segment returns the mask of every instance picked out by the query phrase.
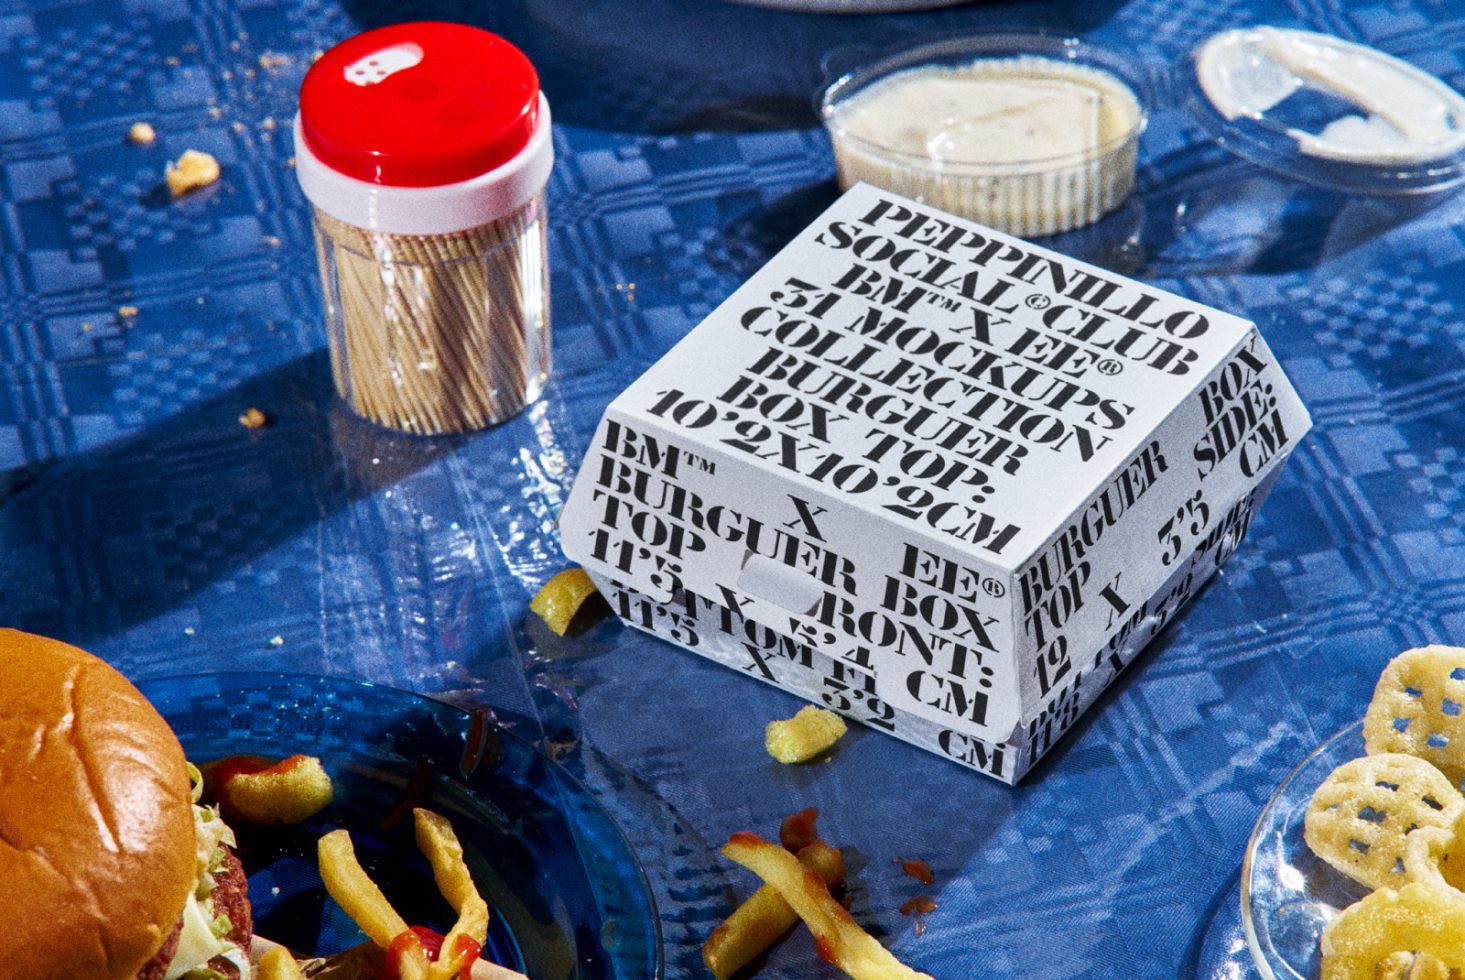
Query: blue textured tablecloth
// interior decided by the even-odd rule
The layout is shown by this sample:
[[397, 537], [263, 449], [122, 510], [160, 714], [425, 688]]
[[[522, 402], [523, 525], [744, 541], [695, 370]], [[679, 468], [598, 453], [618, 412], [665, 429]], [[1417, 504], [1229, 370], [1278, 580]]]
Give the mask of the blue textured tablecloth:
[[[1465, 265], [1458, 195], [1369, 200], [1309, 187], [1227, 156], [1177, 111], [1160, 111], [1144, 140], [1135, 196], [1098, 228], [1053, 243], [1160, 286], [1256, 320], [1316, 419], [1235, 557], [1020, 787], [1009, 788], [869, 730], [855, 730], [827, 765], [781, 768], [763, 753], [762, 724], [796, 709], [796, 699], [610, 621], [566, 643], [527, 616], [527, 599], [561, 564], [554, 519], [605, 404], [834, 198], [833, 158], [812, 106], [826, 69], [864, 49], [998, 25], [1044, 26], [1122, 49], [1161, 80], [1195, 43], [1217, 30], [1254, 23], [1303, 26], [1384, 47], [1465, 88], [1465, 13], [1448, 0], [1134, 0], [969, 4], [932, 12], [838, 17], [768, 11], [714, 0], [0, 0], [0, 622], [85, 645], [136, 677], [240, 667], [347, 675], [534, 716], [546, 743], [599, 794], [639, 848], [662, 912], [668, 977], [700, 975], [699, 942], [752, 883], [715, 850], [736, 829], [773, 834], [783, 814], [817, 805], [824, 835], [849, 849], [853, 913], [910, 963], [938, 977], [1225, 977], [1249, 975], [1235, 901], [1242, 848], [1262, 803], [1305, 752], [1360, 713], [1380, 667], [1396, 651], [1432, 640], [1465, 640]], [[442, 440], [395, 436], [354, 419], [332, 394], [307, 211], [293, 175], [288, 130], [299, 82], [314, 53], [368, 26], [417, 17], [475, 22], [518, 43], [538, 66], [554, 111], [557, 158], [550, 184], [555, 374], [547, 395], [520, 418], [482, 435]], [[190, 146], [213, 153], [224, 165], [219, 185], [175, 202], [159, 186], [165, 163]], [[799, 934], [772, 954], [766, 976], [834, 977]], [[938, 900], [922, 934], [898, 907], [921, 890]], [[891, 861], [926, 858], [937, 880], [925, 890]], [[129, 145], [123, 134], [139, 118], [157, 127], [155, 145]], [[253, 406], [272, 424], [248, 431], [236, 419]]]

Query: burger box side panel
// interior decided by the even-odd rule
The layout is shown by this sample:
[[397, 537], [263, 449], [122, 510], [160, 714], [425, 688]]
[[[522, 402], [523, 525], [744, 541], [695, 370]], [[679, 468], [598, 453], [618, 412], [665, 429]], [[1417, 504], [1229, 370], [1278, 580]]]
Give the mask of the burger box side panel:
[[994, 742], [898, 709], [880, 697], [879, 675], [843, 657], [829, 655], [797, 637], [771, 628], [748, 617], [733, 604], [682, 590], [661, 601], [608, 578], [597, 577], [597, 585], [624, 622], [759, 680], [826, 707], [860, 723], [1011, 785], [1022, 779], [1190, 599], [1204, 581], [1234, 553], [1281, 468], [1276, 466], [1213, 527], [1185, 562], [1177, 562], [1152, 599], [1138, 605], [1102, 648], [1074, 667], [1067, 682], [1034, 718], [1014, 730], [1007, 739]]
[[1176, 569], [1189, 569], [1180, 579], [1189, 593], [1199, 589], [1216, 565], [1204, 555], [1218, 528], [1222, 534], [1247, 527], [1267, 488], [1310, 425], [1310, 418], [1259, 332], [1250, 326], [1237, 344], [1194, 388], [1140, 451], [1119, 467], [1021, 567], [1016, 576], [1016, 630], [1024, 720], [1032, 719], [1065, 687], [1067, 676], [1132, 618], [1174, 584]]
[[[853, 720], [1008, 783], [1015, 783], [1031, 765], [1029, 745], [1023, 735], [1002, 744], [966, 735], [919, 716], [899, 711], [878, 697], [878, 675], [841, 658], [824, 654], [797, 638], [765, 626], [717, 600], [684, 591], [662, 602], [606, 578], [596, 582], [618, 615], [629, 624], [759, 680], [836, 711]], [[750, 726], [773, 719], [751, 719]], [[1083, 686], [1076, 683], [1070, 690], [1081, 691]]]
[[[863, 185], [848, 192], [610, 405], [560, 518], [565, 553], [622, 593], [663, 606], [690, 595], [689, 623], [703, 603], [750, 621], [853, 671], [894, 725], [909, 717], [910, 740], [939, 752], [957, 736], [986, 746], [983, 769], [1014, 780], [1032, 762], [1030, 735], [1089, 702], [1112, 674], [1096, 669], [1107, 644], [1191, 593], [1201, 580], [1211, 515], [1232, 515], [1276, 469], [1306, 427], [1306, 415], [1251, 324]], [[1270, 447], [1240, 478], [1220, 458], [1239, 459], [1248, 439]], [[642, 626], [711, 656], [735, 647], [688, 644], [664, 618]], [[1209, 452], [1211, 479], [1191, 463]]]

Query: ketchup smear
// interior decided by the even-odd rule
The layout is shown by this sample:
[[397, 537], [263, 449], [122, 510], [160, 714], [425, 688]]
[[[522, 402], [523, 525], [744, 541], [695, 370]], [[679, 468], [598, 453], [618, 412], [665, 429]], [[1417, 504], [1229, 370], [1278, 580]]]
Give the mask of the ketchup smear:
[[[430, 929], [413, 925], [409, 930], [396, 936], [386, 951], [383, 967], [378, 980], [401, 980], [400, 966], [402, 958], [412, 946], [420, 946], [430, 962], [438, 961], [445, 936]], [[456, 952], [466, 956], [459, 974], [460, 980], [469, 980], [473, 964], [481, 955], [481, 946], [468, 936], [458, 936]]]

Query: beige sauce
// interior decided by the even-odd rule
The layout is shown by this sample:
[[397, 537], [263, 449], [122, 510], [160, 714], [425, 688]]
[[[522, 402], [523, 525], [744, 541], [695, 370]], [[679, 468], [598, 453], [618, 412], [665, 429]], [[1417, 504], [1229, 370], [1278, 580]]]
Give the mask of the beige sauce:
[[861, 180], [896, 191], [1018, 234], [1042, 234], [1082, 225], [1106, 212], [1127, 193], [1134, 175], [1134, 140], [1143, 119], [1138, 101], [1128, 87], [1106, 72], [1045, 57], [984, 58], [963, 66], [930, 65], [905, 70], [873, 83], [831, 108], [827, 115], [845, 187]]

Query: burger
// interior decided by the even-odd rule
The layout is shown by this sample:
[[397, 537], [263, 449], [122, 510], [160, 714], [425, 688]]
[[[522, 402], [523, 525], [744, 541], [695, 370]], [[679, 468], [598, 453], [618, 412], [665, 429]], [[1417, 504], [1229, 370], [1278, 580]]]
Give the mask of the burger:
[[0, 973], [15, 980], [249, 980], [252, 924], [244, 874], [233, 852], [234, 836], [212, 808], [199, 805], [200, 780], [167, 723], [129, 681], [97, 657], [56, 640], [0, 628], [0, 921], [6, 936]]

